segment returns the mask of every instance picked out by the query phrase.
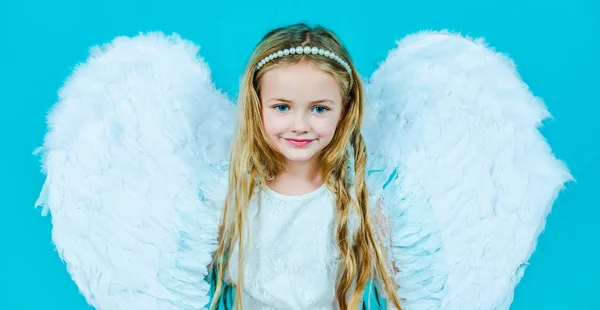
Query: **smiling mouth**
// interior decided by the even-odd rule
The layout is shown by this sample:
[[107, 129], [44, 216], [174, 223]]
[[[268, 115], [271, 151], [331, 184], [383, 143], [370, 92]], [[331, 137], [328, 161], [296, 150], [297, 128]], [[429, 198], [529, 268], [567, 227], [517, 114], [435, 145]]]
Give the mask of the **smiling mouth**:
[[306, 146], [313, 142], [315, 140], [313, 139], [285, 139], [287, 142], [295, 146], [302, 147]]

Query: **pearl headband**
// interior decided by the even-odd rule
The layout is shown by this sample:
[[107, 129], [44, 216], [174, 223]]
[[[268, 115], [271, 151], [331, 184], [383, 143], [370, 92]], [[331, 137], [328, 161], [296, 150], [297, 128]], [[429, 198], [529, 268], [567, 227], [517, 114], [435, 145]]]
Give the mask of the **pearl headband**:
[[307, 46], [303, 47], [301, 46], [297, 46], [299, 47], [280, 50], [262, 59], [258, 64], [256, 70], [257, 72], [263, 66], [270, 61], [276, 58], [287, 56], [291, 54], [307, 54], [320, 55], [331, 58], [336, 61], [346, 69], [349, 74], [350, 80], [350, 89], [353, 84], [353, 80], [352, 71], [348, 63], [341, 58], [337, 55], [330, 51], [315, 47], [311, 47]]

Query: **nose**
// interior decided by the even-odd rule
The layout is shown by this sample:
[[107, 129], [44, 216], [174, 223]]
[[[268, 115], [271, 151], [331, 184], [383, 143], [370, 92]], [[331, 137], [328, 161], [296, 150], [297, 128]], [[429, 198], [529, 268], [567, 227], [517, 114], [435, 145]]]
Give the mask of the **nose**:
[[308, 131], [309, 129], [309, 124], [307, 119], [307, 115], [301, 111], [298, 111], [294, 116], [292, 127], [292, 131], [296, 133], [304, 133]]

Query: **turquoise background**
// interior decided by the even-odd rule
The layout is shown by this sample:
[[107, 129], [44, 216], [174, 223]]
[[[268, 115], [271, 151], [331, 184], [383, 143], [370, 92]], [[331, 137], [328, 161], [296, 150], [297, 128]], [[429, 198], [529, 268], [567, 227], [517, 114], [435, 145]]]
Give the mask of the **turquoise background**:
[[600, 214], [596, 191], [599, 186], [600, 126], [597, 121], [600, 110], [597, 92], [600, 79], [600, 6], [598, 1], [485, 1], [469, 0], [451, 1], [296, 1], [287, 3], [280, 1], [228, 1], [220, 3], [197, 1], [83, 1], [22, 1], [0, 0], [0, 87], [1, 99], [0, 128], [2, 151], [0, 155], [0, 189], [4, 213], [0, 220], [1, 255], [0, 260], [0, 309], [87, 309], [86, 303], [69, 277], [52, 244], [50, 217], [40, 217], [40, 209], [32, 208], [43, 180], [37, 160], [31, 153], [42, 141], [45, 130], [45, 114], [57, 98], [57, 92], [75, 64], [85, 59], [91, 46], [109, 41], [117, 35], [132, 36], [142, 31], [161, 30], [167, 33], [176, 32], [200, 45], [202, 55], [210, 63], [217, 86], [232, 94], [237, 93], [237, 82], [246, 58], [262, 35], [272, 27], [299, 21], [323, 24], [338, 33], [348, 48], [362, 74], [369, 76], [399, 38], [422, 29], [447, 29], [486, 39], [492, 47], [509, 55], [534, 93], [544, 99], [554, 117], [542, 130], [556, 155], [567, 162], [578, 182], [569, 184], [556, 203], [523, 279], [516, 289], [513, 309], [600, 309], [598, 298], [600, 270], [598, 221]]

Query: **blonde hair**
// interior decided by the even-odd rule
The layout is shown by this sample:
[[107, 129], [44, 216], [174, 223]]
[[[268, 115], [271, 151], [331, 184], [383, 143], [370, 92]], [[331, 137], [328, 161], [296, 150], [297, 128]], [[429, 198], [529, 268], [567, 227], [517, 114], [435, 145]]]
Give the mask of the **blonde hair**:
[[[332, 32], [320, 26], [312, 28], [303, 23], [275, 29], [266, 34], [256, 47], [250, 59], [241, 81], [239, 96], [239, 121], [232, 145], [229, 170], [229, 186], [219, 229], [218, 246], [213, 257], [212, 272], [216, 272], [216, 285], [210, 309], [215, 309], [223, 289], [223, 277], [236, 241], [239, 248], [238, 262], [243, 262], [244, 244], [243, 228], [246, 213], [255, 188], [265, 186], [270, 176], [277, 176], [284, 166], [284, 157], [270, 146], [266, 139], [262, 122], [260, 95], [260, 79], [264, 73], [274, 68], [304, 62], [331, 74], [338, 82], [342, 91], [343, 111], [332, 142], [320, 153], [320, 171], [328, 187], [335, 195], [336, 220], [335, 225], [335, 238], [339, 247], [342, 270], [336, 287], [336, 297], [339, 309], [358, 309], [368, 281], [374, 277], [379, 280], [395, 308], [401, 309], [392, 280], [385, 267], [383, 253], [375, 237], [371, 223], [367, 189], [365, 181], [366, 155], [365, 145], [360, 132], [363, 110], [363, 93], [362, 84], [347, 51]], [[351, 66], [354, 83], [351, 88], [349, 72], [335, 60], [319, 55], [296, 54], [274, 59], [256, 71], [257, 64], [265, 57], [275, 52], [298, 46], [313, 46], [334, 52]], [[236, 310], [242, 308], [243, 265], [239, 264], [234, 302]], [[358, 227], [354, 238], [349, 238], [349, 220], [351, 211], [358, 215]], [[353, 148], [354, 166], [354, 179], [350, 181], [349, 160], [349, 146]], [[354, 185], [356, 200], [350, 193], [351, 181]]]

